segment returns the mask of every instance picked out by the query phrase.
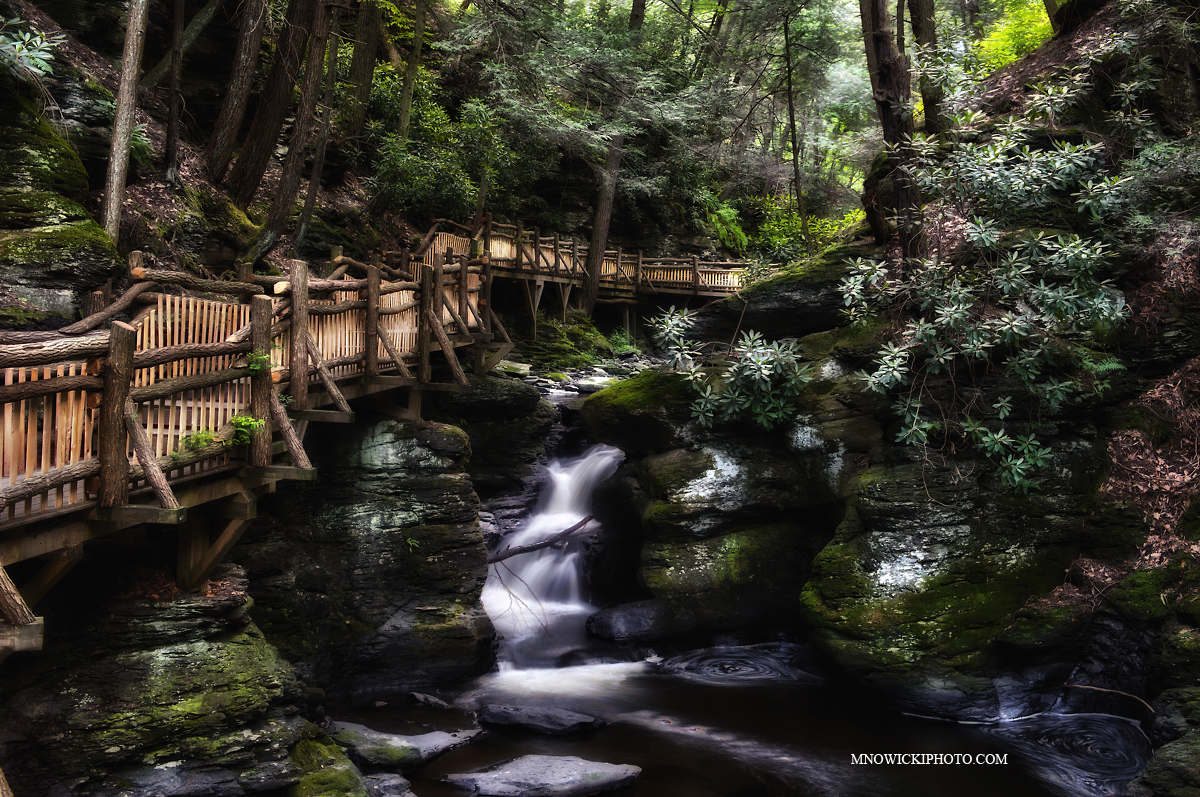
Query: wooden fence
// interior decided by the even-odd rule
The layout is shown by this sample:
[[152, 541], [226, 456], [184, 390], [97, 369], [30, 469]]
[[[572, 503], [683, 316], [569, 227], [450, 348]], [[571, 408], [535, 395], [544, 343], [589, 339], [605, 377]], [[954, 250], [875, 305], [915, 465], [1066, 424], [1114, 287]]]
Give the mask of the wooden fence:
[[[508, 340], [488, 306], [490, 279], [486, 264], [437, 252], [411, 263], [415, 272], [358, 263], [334, 251], [332, 278], [308, 279], [306, 263], [295, 260], [291, 279], [250, 276], [248, 282], [203, 281], [182, 273], [145, 270], [132, 257], [134, 286], [112, 306], [74, 325], [76, 333], [6, 333], [11, 343], [0, 346], [4, 383], [0, 388], [0, 528], [89, 506], [114, 507], [127, 503], [129, 490], [151, 486], [167, 510], [172, 499], [154, 484], [160, 472], [165, 483], [241, 464], [269, 466], [271, 418], [290, 436], [277, 392], [285, 386], [296, 411], [307, 411], [310, 387], [319, 384], [348, 412], [336, 383], [396, 370], [417, 388], [430, 382], [430, 351], [443, 350], [458, 383], [467, 382], [453, 348], [474, 344], [487, 347], [495, 327]], [[241, 298], [194, 298], [155, 292], [154, 285], [172, 283], [213, 294]], [[96, 332], [118, 311], [133, 307], [133, 321]], [[297, 466], [307, 458], [289, 441]], [[236, 449], [227, 443], [236, 439], [253, 444]], [[349, 278], [347, 269], [356, 268], [366, 278]], [[255, 399], [255, 382], [266, 394]]]

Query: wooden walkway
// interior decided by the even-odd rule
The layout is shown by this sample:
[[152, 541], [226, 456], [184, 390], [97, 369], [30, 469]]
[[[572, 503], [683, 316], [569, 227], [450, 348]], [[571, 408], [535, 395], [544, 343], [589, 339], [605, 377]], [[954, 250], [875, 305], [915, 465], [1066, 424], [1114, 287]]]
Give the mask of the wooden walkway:
[[[489, 217], [473, 230], [440, 219], [412, 250], [379, 253], [368, 265], [333, 250], [326, 277], [310, 277], [306, 261], [294, 261], [288, 278], [241, 273], [237, 281], [202, 280], [188, 274], [144, 269], [138, 252], [129, 259], [133, 286], [117, 299], [98, 291], [89, 298], [87, 318], [56, 332], [0, 333], [0, 660], [13, 650], [41, 649], [42, 624], [29, 609], [78, 561], [85, 541], [147, 522], [179, 527], [178, 585], [198, 591], [256, 514], [256, 500], [282, 480], [316, 478], [301, 442], [309, 422], [353, 422], [356, 405], [398, 417], [419, 417], [422, 393], [431, 390], [462, 390], [470, 387], [455, 349], [469, 347], [474, 372], [487, 373], [513, 346], [491, 303], [495, 278], [519, 280], [534, 323], [545, 285], [557, 289], [564, 317], [572, 290], [586, 286], [586, 249], [517, 225], [494, 224]], [[631, 306], [648, 293], [717, 297], [740, 289], [744, 270], [736, 263], [701, 263], [697, 258], [647, 258], [614, 250], [601, 261], [601, 301]], [[39, 573], [17, 589], [3, 567], [37, 557], [44, 561]], [[441, 352], [453, 381], [433, 383], [431, 354]], [[373, 395], [403, 388], [409, 392], [405, 407]], [[166, 285], [180, 286], [205, 298], [166, 294]], [[133, 318], [128, 324], [111, 320], [121, 313]]]

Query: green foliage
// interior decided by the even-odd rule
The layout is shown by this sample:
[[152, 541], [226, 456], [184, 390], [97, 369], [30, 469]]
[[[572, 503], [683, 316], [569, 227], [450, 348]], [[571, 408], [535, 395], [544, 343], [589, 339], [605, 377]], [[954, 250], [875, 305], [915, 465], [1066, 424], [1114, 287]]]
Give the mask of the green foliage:
[[735, 251], [740, 252], [744, 251], [748, 243], [748, 239], [739, 222], [737, 209], [722, 200], [709, 190], [703, 190], [701, 194], [701, 203], [704, 209], [706, 217], [706, 225], [709, 231], [715, 233], [723, 245]]
[[686, 333], [693, 320], [691, 312], [686, 309], [676, 310], [673, 306], [651, 323], [657, 344], [669, 353], [673, 367], [684, 370], [695, 397], [691, 409], [693, 417], [702, 427], [709, 428], [719, 421], [751, 420], [765, 429], [772, 429], [795, 415], [800, 391], [811, 379], [812, 366], [801, 362], [798, 344], [793, 340], [770, 342], [754, 331], [745, 331], [736, 345], [716, 354], [707, 354], [702, 365], [698, 351], [687, 339]]
[[992, 72], [1023, 57], [1034, 50], [1049, 39], [1053, 33], [1044, 3], [1040, 0], [1009, 0], [1005, 5], [1005, 13], [983, 40], [975, 44], [975, 54], [983, 72]]
[[184, 436], [180, 441], [179, 448], [171, 452], [170, 457], [174, 460], [178, 460], [184, 458], [184, 451], [197, 452], [219, 441], [215, 433], [205, 430]]
[[258, 374], [271, 368], [271, 358], [269, 352], [253, 351], [247, 355], [246, 370], [252, 374]]
[[[809, 253], [804, 238], [804, 221], [791, 203], [783, 202], [773, 197], [759, 197], [754, 200], [764, 216], [764, 220], [754, 236], [752, 248], [768, 261], [787, 262], [803, 259]], [[865, 220], [865, 212], [860, 208], [848, 211], [841, 219], [827, 219], [813, 215], [807, 216], [808, 230], [813, 242], [813, 250], [818, 252], [838, 242], [847, 231], [855, 228]]]
[[230, 418], [230, 422], [234, 428], [234, 434], [231, 442], [234, 445], [244, 445], [250, 442], [254, 433], [265, 428], [265, 421], [245, 415], [236, 415]]
[[[1107, 282], [1109, 245], [1074, 233], [1027, 229], [1010, 232], [1006, 226], [1071, 205], [1094, 221], [1107, 220], [1126, 204], [1121, 195], [1124, 180], [1105, 173], [1105, 152], [1099, 144], [1074, 144], [1037, 133], [1037, 121], [1068, 112], [1082, 94], [1070, 87], [1041, 87], [1027, 106], [1027, 117], [1003, 121], [990, 136], [963, 137], [948, 150], [916, 141], [918, 164], [914, 175], [927, 201], [924, 224], [931, 255], [899, 264], [856, 260], [842, 285], [847, 313], [862, 324], [884, 313], [903, 320], [902, 330], [881, 351], [873, 371], [862, 374], [869, 389], [896, 397], [895, 410], [900, 421], [896, 440], [920, 446], [967, 441], [995, 462], [1002, 481], [1022, 492], [1035, 486], [1034, 474], [1049, 463], [1050, 454], [1033, 433], [1045, 417], [1053, 417], [1069, 403], [1107, 389], [1109, 373], [1122, 367], [1114, 358], [1090, 350], [1126, 320], [1124, 296]], [[962, 243], [950, 251], [941, 243], [956, 236]], [[998, 399], [984, 400], [988, 388]]]
[[633, 352], [640, 352], [641, 350], [636, 339], [623, 329], [618, 329], [608, 336], [608, 339], [614, 355], [618, 355]]
[[35, 31], [20, 30], [26, 23], [20, 16], [0, 20], [0, 67], [19, 79], [40, 85], [42, 78], [52, 74], [53, 49], [66, 39], [61, 35], [45, 36]]

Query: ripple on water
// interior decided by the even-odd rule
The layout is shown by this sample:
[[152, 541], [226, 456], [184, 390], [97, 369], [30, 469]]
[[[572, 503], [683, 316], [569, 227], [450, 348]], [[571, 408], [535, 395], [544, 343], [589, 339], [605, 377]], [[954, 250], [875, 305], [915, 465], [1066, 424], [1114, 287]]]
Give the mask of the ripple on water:
[[718, 685], [735, 685], [751, 681], [780, 680], [818, 682], [819, 678], [792, 665], [800, 650], [799, 646], [791, 643], [766, 643], [747, 646], [722, 646], [687, 652], [663, 660], [659, 665], [659, 672], [701, 682]]
[[1021, 758], [1019, 762], [1056, 792], [1071, 797], [1107, 797], [1123, 793], [1125, 785], [1145, 767], [1151, 755], [1151, 745], [1138, 722], [1115, 716], [1098, 714], [1043, 714], [983, 728], [986, 733], [999, 738]]

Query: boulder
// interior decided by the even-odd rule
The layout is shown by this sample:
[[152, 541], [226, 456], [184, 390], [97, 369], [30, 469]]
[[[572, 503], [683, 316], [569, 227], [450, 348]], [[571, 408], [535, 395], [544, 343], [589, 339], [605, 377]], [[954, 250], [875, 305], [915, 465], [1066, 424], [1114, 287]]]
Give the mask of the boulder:
[[539, 707], [487, 705], [482, 708], [479, 716], [480, 722], [490, 725], [514, 728], [552, 735], [564, 735], [586, 730], [598, 729], [605, 724], [602, 720], [580, 713], [563, 709]]
[[379, 732], [362, 725], [343, 722], [332, 722], [328, 727], [328, 732], [336, 742], [347, 748], [352, 759], [361, 766], [369, 769], [408, 772], [441, 754], [466, 744], [482, 731], [475, 729], [449, 733], [441, 731], [409, 736]]
[[445, 781], [461, 788], [472, 789], [474, 794], [490, 797], [582, 797], [627, 786], [637, 778], [642, 769], [632, 765], [616, 765], [589, 761], [573, 756], [555, 756], [529, 755], [491, 768], [480, 773], [454, 774], [446, 776]]

